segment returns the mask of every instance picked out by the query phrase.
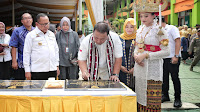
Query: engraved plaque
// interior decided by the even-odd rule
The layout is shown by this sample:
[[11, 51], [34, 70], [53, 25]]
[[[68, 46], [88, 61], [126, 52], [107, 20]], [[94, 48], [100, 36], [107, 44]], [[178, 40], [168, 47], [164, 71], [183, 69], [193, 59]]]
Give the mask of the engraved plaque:
[[65, 90], [70, 91], [70, 90], [74, 91], [75, 90], [79, 91], [86, 90], [90, 90], [105, 91], [118, 91], [122, 90], [121, 91], [126, 90], [126, 89], [121, 83], [112, 81], [105, 80], [93, 81], [92, 80], [88, 81], [74, 80], [66, 80]]
[[17, 90], [24, 91], [22, 90], [27, 91], [33, 91], [37, 90], [38, 91], [42, 91], [44, 85], [46, 81], [44, 80], [0, 80], [0, 90], [6, 90], [4, 91], [8, 90], [8, 91], [13, 90]]

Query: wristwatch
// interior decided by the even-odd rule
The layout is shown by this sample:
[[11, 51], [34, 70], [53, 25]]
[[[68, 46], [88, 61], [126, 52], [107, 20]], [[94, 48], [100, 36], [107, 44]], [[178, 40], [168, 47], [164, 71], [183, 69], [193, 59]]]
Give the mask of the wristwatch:
[[119, 77], [119, 74], [114, 74], [111, 76], [115, 76]]
[[179, 58], [179, 55], [174, 55], [174, 57]]

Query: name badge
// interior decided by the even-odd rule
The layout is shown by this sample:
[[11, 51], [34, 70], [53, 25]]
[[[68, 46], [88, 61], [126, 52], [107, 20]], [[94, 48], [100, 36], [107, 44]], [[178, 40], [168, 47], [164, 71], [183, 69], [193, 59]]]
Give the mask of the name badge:
[[69, 48], [67, 46], [66, 48], [66, 53], [70, 52], [69, 51]]

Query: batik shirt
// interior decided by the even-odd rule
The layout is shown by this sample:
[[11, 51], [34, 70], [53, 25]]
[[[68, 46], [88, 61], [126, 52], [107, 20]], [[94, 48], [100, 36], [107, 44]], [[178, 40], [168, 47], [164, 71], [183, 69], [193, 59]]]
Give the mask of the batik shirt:
[[[18, 48], [18, 61], [17, 59], [18, 63], [18, 67], [20, 68], [24, 68], [23, 63], [23, 51], [25, 38], [26, 36], [30, 31], [29, 32], [23, 24], [22, 26], [17, 28], [13, 31], [9, 45], [10, 46]], [[31, 29], [31, 32], [34, 28], [33, 26]]]

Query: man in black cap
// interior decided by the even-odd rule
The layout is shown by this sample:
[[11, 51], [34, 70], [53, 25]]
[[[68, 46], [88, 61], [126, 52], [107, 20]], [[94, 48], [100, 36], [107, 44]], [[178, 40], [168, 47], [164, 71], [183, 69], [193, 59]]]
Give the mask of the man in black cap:
[[196, 24], [196, 26], [195, 26], [197, 30], [200, 28], [200, 24]]

